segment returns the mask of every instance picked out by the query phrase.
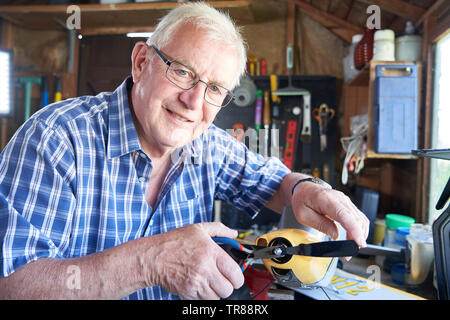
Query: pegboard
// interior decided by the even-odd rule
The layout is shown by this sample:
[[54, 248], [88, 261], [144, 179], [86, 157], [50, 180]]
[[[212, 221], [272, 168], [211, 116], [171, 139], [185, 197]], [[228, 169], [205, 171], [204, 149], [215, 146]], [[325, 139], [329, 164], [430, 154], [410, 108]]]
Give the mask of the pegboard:
[[[281, 100], [280, 105], [280, 119], [282, 123], [279, 136], [280, 142], [280, 146], [284, 146], [286, 141], [286, 124], [288, 120], [299, 120], [299, 125], [297, 130], [295, 160], [293, 170], [299, 172], [306, 169], [318, 169], [320, 173], [320, 177], [323, 177], [323, 165], [328, 164], [330, 173], [329, 183], [334, 186], [334, 160], [337, 138], [337, 120], [335, 117], [329, 121], [327, 132], [327, 148], [321, 153], [320, 148], [319, 124], [311, 115], [312, 139], [311, 143], [302, 143], [299, 138], [303, 122], [303, 98], [300, 96], [279, 96]], [[336, 110], [336, 78], [327, 76], [293, 76], [292, 83], [294, 87], [306, 89], [311, 92], [311, 110], [318, 107], [323, 103], [327, 104], [329, 108]], [[231, 129], [235, 123], [242, 123], [245, 128], [254, 128], [255, 107], [255, 103], [247, 107], [239, 107], [232, 103], [219, 112], [214, 122], [219, 127], [225, 129]], [[270, 91], [270, 80], [269, 76], [255, 76], [251, 78], [258, 89]], [[278, 76], [278, 89], [288, 86], [288, 76]], [[294, 106], [302, 107], [302, 111], [299, 116], [295, 116], [292, 112]], [[310, 154], [310, 161], [306, 161], [302, 156], [309, 152]]]
[[[327, 132], [327, 148], [321, 152], [320, 147], [319, 126], [317, 121], [311, 114], [311, 143], [302, 143], [299, 138], [303, 124], [303, 98], [299, 96], [280, 96], [280, 119], [279, 145], [284, 147], [286, 140], [286, 125], [288, 120], [298, 120], [299, 124], [295, 138], [296, 144], [293, 171], [310, 173], [314, 169], [319, 169], [319, 177], [323, 178], [323, 172], [324, 164], [328, 165], [329, 171], [328, 182], [334, 187], [335, 154], [338, 133], [336, 116], [329, 121]], [[293, 87], [307, 89], [311, 94], [311, 110], [318, 107], [324, 103], [336, 112], [336, 78], [329, 76], [292, 76], [292, 83]], [[240, 107], [231, 102], [217, 114], [214, 124], [223, 129], [232, 129], [235, 123], [242, 123], [245, 129], [254, 128], [256, 102], [246, 107]], [[268, 209], [263, 209], [255, 221], [250, 221], [247, 215], [236, 217], [234, 216], [240, 212], [227, 204], [222, 204], [222, 221], [230, 227], [240, 229], [247, 229], [250, 224], [276, 224], [279, 219], [279, 215]], [[258, 89], [270, 91], [270, 76], [252, 76], [251, 78]], [[278, 76], [278, 89], [288, 87], [288, 76]], [[294, 115], [292, 111], [295, 106], [302, 108], [299, 116]], [[283, 153], [280, 151], [280, 158], [283, 159]]]

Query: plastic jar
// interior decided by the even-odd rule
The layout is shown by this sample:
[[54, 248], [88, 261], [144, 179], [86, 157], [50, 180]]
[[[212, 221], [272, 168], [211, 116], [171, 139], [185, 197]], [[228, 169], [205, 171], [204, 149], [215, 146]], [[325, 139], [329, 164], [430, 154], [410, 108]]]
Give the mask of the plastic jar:
[[406, 248], [407, 246], [407, 236], [408, 236], [410, 232], [410, 228], [408, 227], [398, 227], [396, 231], [394, 236], [395, 242], [396, 245], [401, 247]]
[[401, 246], [397, 245], [395, 241], [395, 234], [398, 228], [403, 227], [409, 228], [411, 224], [415, 224], [415, 219], [411, 217], [403, 215], [397, 214], [386, 214], [385, 218], [386, 224], [386, 231], [384, 241], [384, 246], [395, 248], [401, 248]]
[[434, 258], [434, 252], [432, 228], [431, 225], [414, 224], [410, 226], [410, 234], [406, 237], [409, 254], [406, 257], [406, 264], [408, 273], [406, 275], [406, 282], [411, 285], [418, 285], [423, 283], [428, 278], [428, 274], [432, 271]]
[[383, 61], [395, 61], [395, 34], [393, 30], [389, 29], [385, 29], [383, 30], [379, 30], [375, 32], [374, 37], [374, 43], [373, 56], [372, 60]]
[[418, 35], [404, 35], [396, 39], [395, 50], [395, 56], [396, 60], [401, 61], [420, 61], [422, 57], [422, 37]]

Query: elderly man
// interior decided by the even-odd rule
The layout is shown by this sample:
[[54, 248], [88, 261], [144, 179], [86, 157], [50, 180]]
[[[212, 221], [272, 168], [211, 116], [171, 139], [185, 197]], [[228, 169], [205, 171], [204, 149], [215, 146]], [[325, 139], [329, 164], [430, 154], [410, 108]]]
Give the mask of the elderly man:
[[265, 206], [277, 212], [291, 204], [298, 221], [337, 238], [336, 220], [346, 229], [349, 238], [364, 246], [368, 228], [368, 221], [344, 194], [308, 180], [306, 176], [291, 172], [275, 158], [267, 159], [252, 153], [242, 144], [212, 123], [219, 110], [232, 100], [231, 89], [236, 86], [245, 69], [246, 54], [244, 43], [238, 30], [227, 16], [204, 4], [195, 3], [180, 6], [164, 17], [146, 43], [138, 42], [132, 51], [132, 74], [114, 92], [71, 99], [53, 104], [36, 113], [18, 131], [0, 156], [0, 217], [1, 261], [0, 296], [4, 298], [112, 299], [119, 298], [142, 299], [215, 299], [228, 296], [245, 282], [240, 267], [210, 238], [216, 236], [236, 238], [237, 232], [211, 220], [214, 199], [225, 200], [254, 216]]

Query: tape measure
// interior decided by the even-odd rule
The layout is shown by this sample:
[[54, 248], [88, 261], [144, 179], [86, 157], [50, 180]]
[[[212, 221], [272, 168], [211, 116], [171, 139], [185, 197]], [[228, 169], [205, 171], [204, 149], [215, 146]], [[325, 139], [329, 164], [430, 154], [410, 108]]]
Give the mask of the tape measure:
[[256, 93], [257, 89], [255, 84], [254, 83], [251, 79], [247, 77], [243, 77], [240, 81], [240, 85], [232, 91], [235, 98], [233, 102], [236, 106], [241, 107], [246, 107], [251, 105], [255, 102], [256, 98]]

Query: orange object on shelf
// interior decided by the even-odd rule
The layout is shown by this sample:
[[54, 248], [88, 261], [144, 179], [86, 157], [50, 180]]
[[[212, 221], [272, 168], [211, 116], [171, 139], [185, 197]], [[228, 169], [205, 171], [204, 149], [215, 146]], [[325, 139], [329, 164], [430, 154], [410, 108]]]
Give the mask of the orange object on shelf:
[[361, 40], [357, 45], [355, 49], [354, 56], [354, 64], [356, 69], [360, 70], [372, 59], [373, 55], [374, 37], [375, 29], [366, 28], [364, 32], [363, 38]]

